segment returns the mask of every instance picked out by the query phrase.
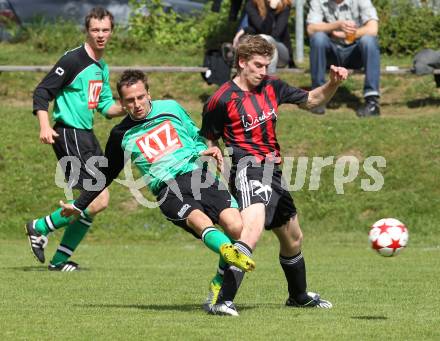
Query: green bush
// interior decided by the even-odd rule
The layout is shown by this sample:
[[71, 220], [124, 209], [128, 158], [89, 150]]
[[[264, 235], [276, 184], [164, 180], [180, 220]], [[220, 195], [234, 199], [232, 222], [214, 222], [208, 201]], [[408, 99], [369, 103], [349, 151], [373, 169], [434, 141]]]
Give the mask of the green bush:
[[17, 37], [17, 41], [27, 41], [31, 43], [36, 50], [44, 52], [50, 52], [57, 51], [62, 52], [73, 48], [81, 44], [84, 40], [84, 35], [79, 27], [75, 23], [61, 20], [57, 20], [54, 22], [48, 22], [41, 19], [37, 19], [30, 25], [23, 28], [23, 29]]
[[[133, 14], [129, 21], [128, 27], [116, 27], [112, 40], [108, 48], [110, 51], [125, 50], [141, 52], [157, 48], [171, 52], [176, 51], [195, 52], [205, 48], [219, 47], [222, 42], [231, 41], [237, 28], [237, 23], [228, 22], [229, 0], [223, 2], [220, 13], [213, 13], [210, 9], [210, 4], [206, 5], [203, 11], [197, 15], [183, 17], [172, 11], [164, 11], [161, 0], [130, 0]], [[433, 11], [426, 7], [417, 8], [412, 5], [409, 0], [373, 0], [380, 18], [379, 35], [382, 52], [391, 55], [412, 55], [423, 48], [429, 48], [438, 49], [440, 38], [440, 15], [434, 15]], [[22, 30], [14, 33], [15, 41], [21, 42], [25, 41], [30, 43], [37, 51], [61, 53], [84, 42], [84, 36], [80, 27], [73, 23], [57, 21], [53, 23], [37, 20], [31, 25], [26, 27]], [[292, 40], [294, 44], [295, 14], [292, 10], [290, 25]], [[145, 15], [146, 9], [150, 12], [148, 16]]]
[[[130, 4], [132, 8], [134, 15], [130, 18], [128, 32], [130, 36], [135, 38], [140, 49], [147, 48], [152, 44], [169, 47], [169, 48], [186, 46], [199, 49], [207, 44], [212, 45], [226, 40], [231, 41], [235, 30], [235, 25], [230, 25], [227, 19], [227, 10], [229, 7], [229, 1], [225, 1], [223, 5], [220, 13], [214, 13], [209, 9], [209, 5], [205, 6], [203, 12], [196, 15], [183, 17], [173, 11], [169, 11], [165, 12], [161, 0], [130, 0]], [[148, 9], [149, 15], [145, 16], [145, 8]]]
[[[213, 13], [207, 4], [200, 14], [183, 17], [171, 10], [164, 11], [162, 0], [130, 0], [130, 5], [134, 14], [130, 17], [128, 27], [116, 26], [112, 39], [107, 50], [127, 50], [140, 52], [157, 48], [171, 50], [199, 51], [205, 47], [218, 47], [221, 42], [232, 40], [237, 24], [232, 25], [228, 20], [229, 1], [225, 1], [220, 13]], [[29, 42], [37, 50], [43, 52], [54, 52], [61, 53], [81, 44], [84, 40], [84, 33], [81, 27], [71, 22], [65, 22], [58, 20], [52, 23], [37, 18], [32, 24], [23, 28], [19, 34], [14, 33], [14, 42]], [[145, 9], [148, 10], [149, 15], [145, 15]]]
[[433, 10], [427, 7], [414, 7], [409, 0], [376, 0], [374, 3], [378, 12], [380, 21], [379, 30], [380, 45], [383, 52], [392, 55], [411, 55], [424, 48], [429, 48], [438, 49], [440, 38], [440, 15], [435, 15]]

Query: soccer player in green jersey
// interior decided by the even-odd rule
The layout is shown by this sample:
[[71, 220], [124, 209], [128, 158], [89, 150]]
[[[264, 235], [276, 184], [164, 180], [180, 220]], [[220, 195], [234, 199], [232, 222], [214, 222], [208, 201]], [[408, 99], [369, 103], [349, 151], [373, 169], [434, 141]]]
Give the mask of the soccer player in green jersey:
[[[111, 36], [114, 24], [112, 14], [104, 8], [96, 7], [85, 18], [86, 42], [79, 47], [65, 53], [35, 89], [33, 99], [33, 113], [38, 117], [40, 128], [40, 143], [52, 145], [68, 183], [67, 187], [83, 190], [95, 175], [95, 157], [103, 154], [98, 141], [92, 130], [95, 112], [99, 112], [107, 118], [124, 115], [121, 105], [114, 103], [109, 83], [109, 69], [103, 58], [104, 50]], [[66, 227], [62, 240], [49, 265], [49, 270], [60, 271], [73, 271], [79, 268], [77, 263], [68, 260], [86, 234], [91, 225], [95, 215], [107, 207], [110, 195], [106, 189], [86, 208], [78, 219], [62, 217], [60, 208], [46, 216], [28, 222], [25, 226], [31, 249], [34, 255], [41, 263], [45, 262], [44, 248], [47, 244], [47, 234], [60, 228]], [[48, 107], [51, 100], [55, 101], [52, 116], [55, 123], [53, 129], [49, 122]]]
[[[139, 169], [149, 189], [156, 197], [163, 215], [174, 224], [183, 228], [202, 240], [206, 246], [221, 256], [219, 267], [225, 267], [227, 263], [244, 271], [252, 271], [256, 265], [250, 257], [250, 247], [238, 240], [233, 245], [233, 240], [239, 239], [242, 231], [242, 223], [237, 203], [227, 189], [226, 185], [221, 182], [203, 166], [199, 156], [210, 156], [216, 159], [217, 166], [221, 167], [223, 162], [222, 154], [218, 147], [207, 148], [204, 138], [199, 135], [199, 131], [184, 109], [174, 100], [163, 100], [151, 101], [148, 84], [143, 73], [137, 70], [127, 70], [122, 74], [117, 86], [122, 105], [128, 114], [123, 121], [112, 129], [105, 150], [108, 166], [98, 168], [103, 176], [98, 181], [103, 183], [102, 188], [84, 191], [74, 203], [62, 204], [62, 216], [82, 215], [91, 202], [115, 179], [124, 167], [125, 163], [129, 160]], [[222, 307], [218, 314], [238, 316], [233, 303]], [[226, 234], [213, 226], [217, 223], [223, 227]]]

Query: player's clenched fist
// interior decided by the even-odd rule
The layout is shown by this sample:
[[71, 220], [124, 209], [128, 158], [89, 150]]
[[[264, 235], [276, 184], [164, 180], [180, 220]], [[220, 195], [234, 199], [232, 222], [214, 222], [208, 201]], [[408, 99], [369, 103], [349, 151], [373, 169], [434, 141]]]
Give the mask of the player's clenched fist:
[[332, 65], [330, 67], [330, 73], [329, 75], [331, 84], [332, 83], [340, 83], [347, 79], [348, 75], [348, 70], [345, 68]]
[[44, 144], [52, 144], [54, 143], [54, 139], [59, 136], [51, 127], [46, 127], [48, 128], [42, 128], [40, 131], [40, 142]]

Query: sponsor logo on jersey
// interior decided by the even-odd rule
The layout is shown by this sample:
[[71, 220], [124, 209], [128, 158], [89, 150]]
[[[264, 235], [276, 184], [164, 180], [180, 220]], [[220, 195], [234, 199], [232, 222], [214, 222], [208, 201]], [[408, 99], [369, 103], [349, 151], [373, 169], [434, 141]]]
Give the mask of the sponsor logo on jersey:
[[177, 214], [181, 219], [187, 211], [187, 210], [192, 206], [188, 204], [184, 204], [178, 212]]
[[168, 119], [152, 130], [138, 138], [136, 141], [136, 143], [142, 153], [149, 163], [153, 163], [157, 161], [166, 155], [182, 147], [183, 146], [175, 129], [170, 121]]
[[262, 111], [260, 115], [256, 116], [251, 115], [247, 114], [242, 116], [242, 123], [245, 130], [245, 131], [249, 131], [264, 123], [265, 122], [277, 117], [275, 110], [276, 109], [271, 109], [270, 111], [266, 112]]
[[91, 80], [90, 82], [89, 80], [88, 95], [88, 108], [91, 109], [96, 109], [98, 105], [99, 101], [99, 99], [103, 84], [102, 80]]
[[250, 180], [249, 182], [250, 184], [252, 196], [258, 196], [264, 200], [265, 206], [269, 203], [272, 193], [272, 189], [271, 187], [267, 185], [263, 185], [260, 181], [256, 180]]

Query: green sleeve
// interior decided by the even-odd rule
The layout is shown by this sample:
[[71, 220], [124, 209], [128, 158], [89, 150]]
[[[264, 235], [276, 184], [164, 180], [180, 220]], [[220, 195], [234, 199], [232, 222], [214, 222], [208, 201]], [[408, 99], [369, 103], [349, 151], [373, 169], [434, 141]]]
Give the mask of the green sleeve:
[[110, 107], [115, 104], [109, 81], [109, 70], [107, 65], [105, 64], [104, 68], [103, 69], [103, 85], [99, 100], [98, 106], [97, 108], [100, 113], [107, 118], [108, 118], [107, 113]]

